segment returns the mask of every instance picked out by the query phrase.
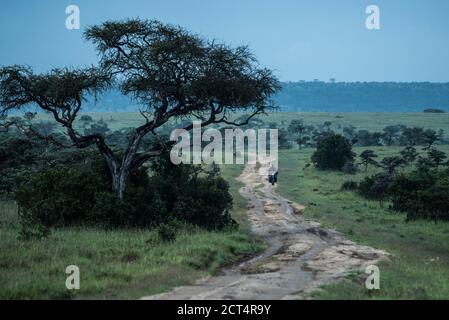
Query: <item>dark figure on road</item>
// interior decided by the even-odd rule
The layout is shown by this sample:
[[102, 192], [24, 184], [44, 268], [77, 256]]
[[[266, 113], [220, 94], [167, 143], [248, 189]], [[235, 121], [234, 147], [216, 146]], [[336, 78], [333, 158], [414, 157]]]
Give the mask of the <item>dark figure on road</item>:
[[271, 164], [268, 170], [268, 180], [273, 186], [276, 182], [277, 183], [278, 170]]

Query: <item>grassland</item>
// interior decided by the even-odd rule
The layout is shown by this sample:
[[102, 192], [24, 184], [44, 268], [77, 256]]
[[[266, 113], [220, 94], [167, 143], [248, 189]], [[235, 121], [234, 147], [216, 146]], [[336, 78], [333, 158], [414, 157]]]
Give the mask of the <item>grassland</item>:
[[[445, 129], [445, 138], [449, 138], [449, 114], [413, 113], [312, 113], [290, 112], [271, 112], [267, 115], [262, 115], [258, 117], [266, 123], [275, 122], [282, 126], [287, 126], [292, 119], [304, 119], [305, 123], [311, 125], [317, 125], [322, 124], [326, 121], [332, 122], [332, 127], [335, 131], [339, 131], [344, 127], [352, 125], [358, 129], [364, 129], [370, 131], [381, 131], [385, 126], [401, 124], [411, 127], [415, 126], [427, 129], [433, 129], [437, 131], [440, 129]], [[139, 113], [134, 112], [112, 113], [103, 112], [101, 113], [85, 113], [92, 117], [95, 121], [102, 120], [107, 123], [110, 129], [115, 130], [126, 127], [134, 127], [144, 123], [144, 120]], [[51, 120], [51, 116], [44, 114], [40, 114], [37, 118], [38, 121], [43, 120]], [[80, 120], [77, 125], [81, 126]], [[235, 117], [239, 116], [238, 113]]]
[[[53, 231], [48, 239], [36, 241], [22, 241], [17, 238], [19, 229], [16, 205], [11, 202], [0, 202], [0, 299], [44, 299], [113, 298], [128, 299], [159, 293], [175, 286], [192, 283], [196, 279], [216, 272], [223, 266], [263, 249], [263, 243], [249, 235], [244, 228], [247, 224], [244, 213], [247, 202], [238, 194], [239, 183], [233, 179], [242, 171], [240, 166], [224, 168], [223, 175], [230, 181], [232, 193], [235, 199], [233, 217], [242, 224], [241, 230], [218, 232], [210, 232], [189, 228], [180, 230], [174, 242], [162, 242], [156, 231], [146, 230], [117, 230], [107, 231], [99, 229], [72, 228]], [[65, 268], [69, 265], [77, 265], [80, 269], [80, 290], [70, 291], [65, 288], [66, 277]]]
[[[313, 297], [320, 299], [449, 299], [449, 223], [435, 223], [423, 221], [405, 223], [405, 216], [388, 210], [388, 204], [382, 209], [377, 202], [368, 201], [352, 192], [344, 192], [339, 189], [345, 180], [359, 181], [367, 174], [375, 173], [372, 167], [367, 173], [361, 172], [355, 175], [347, 175], [342, 173], [316, 170], [313, 166], [305, 167], [309, 162], [313, 150], [307, 149], [302, 152], [291, 150], [280, 153], [279, 193], [287, 198], [308, 206], [304, 213], [307, 218], [322, 222], [325, 226], [339, 230], [347, 237], [359, 243], [387, 250], [392, 255], [390, 261], [380, 264], [381, 289], [377, 292], [365, 290], [365, 278], [355, 274], [340, 283], [325, 287], [323, 291]], [[400, 148], [390, 147], [371, 147], [381, 158], [398, 152]], [[358, 148], [354, 151], [358, 153], [367, 148]], [[449, 151], [447, 147], [440, 146], [446, 153]]]
[[[174, 286], [191, 283], [194, 279], [217, 272], [220, 267], [262, 249], [262, 243], [248, 235], [248, 223], [245, 216], [246, 201], [238, 193], [239, 183], [233, 179], [240, 174], [242, 166], [223, 166], [223, 175], [229, 181], [234, 201], [233, 217], [242, 225], [239, 231], [207, 232], [188, 228], [179, 232], [176, 241], [169, 243], [162, 242], [154, 230], [135, 230], [107, 231], [96, 229], [78, 229], [74, 228], [54, 231], [48, 239], [35, 242], [18, 241], [18, 224], [15, 204], [0, 201], [0, 298], [134, 298], [163, 291]], [[405, 223], [404, 216], [380, 207], [377, 202], [368, 201], [350, 192], [340, 192], [340, 186], [346, 179], [357, 180], [364, 178], [364, 171], [350, 177], [341, 173], [316, 171], [312, 166], [305, 168], [313, 151], [307, 149], [300, 153], [294, 149], [280, 152], [279, 192], [287, 198], [306, 205], [305, 215], [341, 232], [353, 240], [389, 251], [392, 255], [390, 261], [381, 264], [381, 291], [369, 292], [364, 289], [364, 279], [355, 274], [344, 281], [328, 287], [314, 297], [320, 299], [424, 299], [428, 298], [449, 299], [449, 223], [414, 222]], [[316, 125], [331, 120], [334, 131], [350, 125], [371, 131], [379, 131], [387, 125], [399, 124], [435, 129], [445, 129], [448, 138], [449, 114], [399, 113], [272, 113], [262, 118], [265, 123], [275, 122], [284, 127], [293, 119], [303, 118], [306, 123]], [[90, 113], [94, 120], [104, 120], [112, 130], [139, 125], [143, 121], [138, 113]], [[65, 287], [65, 267], [71, 264], [79, 265], [81, 273], [81, 290], [68, 292]], [[381, 157], [397, 153], [400, 148], [392, 147], [372, 147]], [[50, 120], [47, 115], [39, 115], [37, 120]], [[438, 146], [445, 151], [449, 151], [446, 146]], [[358, 148], [357, 153], [366, 148]]]

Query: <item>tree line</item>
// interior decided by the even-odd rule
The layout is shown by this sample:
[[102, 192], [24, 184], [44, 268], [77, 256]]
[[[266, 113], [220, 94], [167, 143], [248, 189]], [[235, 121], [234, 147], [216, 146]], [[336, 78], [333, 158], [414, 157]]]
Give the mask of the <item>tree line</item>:
[[347, 82], [302, 81], [282, 83], [282, 89], [275, 97], [276, 101], [284, 111], [327, 112], [420, 112], [426, 109], [437, 109], [443, 111], [449, 111], [449, 83], [412, 82], [408, 83], [402, 82]]

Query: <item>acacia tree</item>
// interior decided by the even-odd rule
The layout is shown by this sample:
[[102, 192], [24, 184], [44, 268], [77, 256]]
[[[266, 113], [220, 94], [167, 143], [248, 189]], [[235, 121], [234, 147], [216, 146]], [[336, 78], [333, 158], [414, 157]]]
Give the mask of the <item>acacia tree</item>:
[[416, 159], [418, 155], [417, 151], [416, 150], [413, 146], [406, 146], [402, 151], [401, 149], [400, 154], [403, 159], [405, 164], [409, 164], [413, 163]]
[[[96, 146], [108, 165], [112, 180], [112, 190], [122, 199], [130, 172], [153, 157], [159, 156], [167, 144], [163, 142], [146, 149], [142, 148], [142, 139], [147, 135], [157, 135], [155, 130], [172, 119], [196, 118], [201, 120], [203, 127], [215, 123], [239, 126], [247, 124], [250, 119], [272, 107], [270, 98], [279, 88], [279, 82], [270, 70], [259, 67], [258, 62], [248, 48], [244, 46], [234, 48], [212, 41], [208, 41], [179, 27], [152, 20], [134, 19], [122, 21], [110, 21], [97, 26], [89, 27], [85, 33], [85, 38], [95, 44], [101, 58], [99, 69], [78, 70], [58, 69], [43, 75], [35, 75], [29, 68], [18, 66], [0, 68], [0, 102], [3, 113], [32, 104], [52, 114], [56, 121], [64, 127], [74, 146], [81, 148]], [[129, 95], [141, 105], [140, 112], [146, 123], [134, 129], [125, 150], [117, 151], [108, 146], [102, 134], [80, 134], [74, 125], [86, 96], [99, 93], [112, 84], [114, 80], [124, 95]], [[232, 121], [230, 113], [245, 111], [249, 116], [241, 122]], [[14, 124], [23, 128], [23, 124], [6, 120], [6, 127]], [[191, 124], [182, 129], [191, 130]]]
[[446, 154], [443, 152], [435, 148], [431, 148], [428, 152], [428, 158], [435, 167], [437, 168], [445, 162], [443, 161], [447, 159], [447, 158]]
[[378, 166], [378, 162], [373, 159], [377, 157], [377, 156], [373, 150], [365, 150], [360, 154], [359, 158], [360, 156], [362, 163], [365, 167], [365, 171], [366, 173], [369, 165]]
[[398, 156], [389, 156], [391, 157], [386, 157], [381, 160], [380, 166], [384, 169], [386, 174], [390, 177], [394, 176], [396, 172], [397, 168], [404, 164], [404, 159]]
[[290, 122], [288, 129], [294, 136], [295, 134], [295, 140], [299, 147], [300, 152], [303, 144], [308, 143], [306, 142], [310, 139], [308, 136], [304, 136], [305, 134], [311, 130], [310, 127], [305, 125], [303, 119], [295, 119]]
[[430, 151], [435, 143], [436, 142], [440, 140], [440, 138], [439, 134], [435, 131], [430, 129], [426, 129], [423, 133], [422, 137], [424, 144], [425, 142], [425, 147], [422, 149], [425, 150]]

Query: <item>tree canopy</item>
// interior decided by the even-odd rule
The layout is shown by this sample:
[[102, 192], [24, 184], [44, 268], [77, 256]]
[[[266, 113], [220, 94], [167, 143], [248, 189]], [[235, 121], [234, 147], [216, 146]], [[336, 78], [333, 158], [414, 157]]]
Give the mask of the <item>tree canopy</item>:
[[[31, 68], [22, 66], [9, 66], [0, 69], [0, 100], [3, 127], [17, 126], [24, 131], [32, 131], [28, 122], [5, 116], [10, 112], [32, 105], [53, 115], [54, 119], [64, 128], [73, 145], [79, 148], [96, 146], [106, 161], [112, 178], [112, 188], [120, 199], [123, 195], [129, 173], [149, 159], [160, 155], [168, 141], [163, 141], [146, 148], [142, 148], [142, 139], [148, 134], [156, 136], [156, 129], [167, 123], [170, 119], [200, 118], [203, 127], [215, 123], [239, 126], [247, 123], [253, 117], [273, 107], [271, 97], [279, 88], [278, 80], [269, 69], [261, 67], [247, 46], [233, 47], [214, 41], [208, 41], [180, 27], [166, 24], [153, 20], [130, 19], [122, 21], [109, 21], [100, 25], [89, 27], [85, 33], [85, 38], [93, 42], [100, 56], [100, 66], [83, 69], [56, 69], [44, 74], [34, 74]], [[98, 132], [79, 133], [74, 126], [87, 95], [94, 96], [112, 86], [118, 87], [124, 95], [130, 96], [139, 103], [145, 123], [133, 130], [127, 146], [124, 150], [115, 150], [105, 142], [104, 135]], [[243, 111], [249, 115], [239, 124], [229, 119], [230, 113]], [[183, 129], [192, 129], [191, 124]]]

